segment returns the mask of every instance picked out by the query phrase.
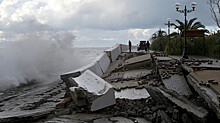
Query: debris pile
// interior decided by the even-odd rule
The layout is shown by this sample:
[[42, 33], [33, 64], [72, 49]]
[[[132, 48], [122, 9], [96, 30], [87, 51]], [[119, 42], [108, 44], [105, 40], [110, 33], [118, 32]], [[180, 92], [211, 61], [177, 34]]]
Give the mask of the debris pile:
[[95, 111], [108, 106], [115, 104], [115, 96], [113, 86], [112, 86], [108, 83], [95, 74], [89, 70], [87, 70], [80, 76], [75, 78], [71, 78], [71, 80], [73, 87], [70, 87], [70, 93], [73, 100], [75, 104], [76, 104], [79, 106], [88, 106], [91, 111]]
[[[0, 114], [0, 121], [22, 121], [21, 119], [26, 120], [31, 117], [38, 118], [46, 117], [46, 119], [41, 119], [42, 122], [89, 122], [93, 123], [106, 122], [110, 123], [119, 122], [137, 123], [148, 122], [153, 122], [157, 123], [164, 122], [169, 123], [173, 122], [175, 123], [180, 122], [184, 123], [199, 122], [219, 122], [220, 116], [220, 63], [218, 60], [201, 58], [197, 59], [193, 58], [189, 59], [182, 59], [176, 56], [168, 57], [167, 55], [159, 53], [133, 52], [126, 52], [126, 46], [118, 45], [103, 53], [96, 61], [89, 65], [78, 70], [61, 75], [61, 78], [66, 85], [66, 91], [64, 84], [59, 82], [59, 86], [55, 85], [52, 86], [48, 89], [42, 89], [40, 92], [34, 91], [35, 96], [30, 97], [36, 98], [16, 107], [17, 104], [15, 100], [21, 98], [25, 101], [26, 94], [19, 97], [18, 95], [11, 95], [0, 100]], [[25, 115], [7, 116], [4, 111], [7, 110], [12, 111], [17, 108], [26, 113]], [[37, 108], [44, 108], [50, 107], [50, 110], [40, 110], [38, 113]], [[13, 103], [14, 108], [10, 109], [8, 104]], [[60, 95], [64, 95], [60, 103]], [[33, 112], [31, 113], [27, 115], [27, 112]], [[56, 108], [53, 106], [57, 103]]]
[[[199, 66], [206, 62], [207, 66], [211, 61], [193, 59], [193, 60], [180, 61], [163, 54], [131, 54], [121, 54], [118, 59], [110, 63], [110, 65], [102, 77], [105, 80], [99, 82], [101, 78], [97, 77], [88, 77], [93, 72], [87, 71], [78, 77], [73, 77], [68, 80], [70, 87], [70, 94], [73, 100], [72, 105], [72, 112], [91, 114], [96, 113], [110, 116], [104, 118], [94, 119], [90, 122], [106, 121], [107, 122], [114, 122], [114, 119], [130, 122], [137, 122], [137, 117], [141, 118], [148, 122], [169, 122], [167, 123], [176, 122], [205, 122], [211, 119], [214, 121], [219, 121], [213, 112], [220, 111], [219, 107], [215, 108], [210, 108], [212, 105], [211, 101], [207, 103], [207, 99], [203, 99], [204, 97], [194, 92], [190, 87], [183, 73], [186, 69], [183, 70], [183, 65], [187, 65], [188, 69], [192, 69], [192, 66]], [[218, 81], [214, 79], [212, 80], [199, 81], [198, 85], [204, 86], [210, 88], [214, 88], [214, 85], [218, 85]], [[101, 82], [110, 85], [105, 87], [98, 87]], [[111, 90], [111, 94], [106, 94], [107, 90]], [[97, 92], [105, 92], [100, 95]], [[220, 97], [217, 93], [216, 99]], [[97, 100], [101, 97], [101, 101]]]

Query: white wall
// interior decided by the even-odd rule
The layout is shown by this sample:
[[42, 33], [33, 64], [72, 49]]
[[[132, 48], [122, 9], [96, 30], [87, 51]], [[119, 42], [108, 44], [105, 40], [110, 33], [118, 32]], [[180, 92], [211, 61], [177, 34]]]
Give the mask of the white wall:
[[110, 51], [111, 55], [111, 60], [114, 61], [116, 60], [121, 53], [121, 49], [119, 44], [114, 45], [112, 48], [111, 48], [105, 51]]
[[98, 58], [97, 56], [97, 61], [100, 66], [103, 73], [105, 73], [110, 64], [110, 60], [107, 54], [106, 53], [102, 53]]

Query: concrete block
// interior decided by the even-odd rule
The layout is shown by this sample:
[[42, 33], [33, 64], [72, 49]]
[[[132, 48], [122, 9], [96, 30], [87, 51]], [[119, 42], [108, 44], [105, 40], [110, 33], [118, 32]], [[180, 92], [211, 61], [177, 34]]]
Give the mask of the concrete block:
[[121, 51], [124, 52], [128, 50], [129, 50], [129, 46], [124, 44], [120, 44], [121, 48]]
[[71, 72], [74, 73], [80, 73], [80, 76], [82, 74], [87, 70], [89, 70], [93, 72], [97, 75], [99, 76], [103, 75], [103, 73], [100, 66], [97, 61], [95, 61], [87, 65], [73, 71]]
[[103, 73], [105, 73], [110, 64], [110, 60], [107, 54], [105, 53], [103, 53], [99, 56], [98, 56], [96, 60], [100, 66]]
[[112, 48], [111, 48], [107, 50], [106, 51], [106, 52], [110, 52], [110, 56], [112, 61], [115, 61], [121, 53], [121, 49], [119, 44], [114, 45]]
[[[78, 87], [82, 88], [84, 92], [85, 96], [86, 99], [88, 104], [86, 105], [91, 109], [89, 110], [94, 111], [107, 107], [116, 103], [115, 98], [114, 90], [113, 86], [108, 83], [104, 80], [91, 71], [90, 70], [86, 70], [83, 74], [78, 77], [74, 78], [71, 79], [76, 83], [73, 85], [78, 85]], [[70, 89], [72, 92], [77, 94], [77, 99], [76, 103], [78, 101], [79, 97], [78, 93], [76, 93], [76, 87], [71, 87]], [[84, 96], [80, 96], [82, 100], [83, 97]], [[74, 98], [73, 100], [75, 100]]]
[[[98, 63], [97, 61], [95, 62], [94, 62], [90, 64], [88, 65], [90, 65], [88, 69], [100, 77], [101, 75], [102, 77], [103, 73], [101, 67]], [[87, 69], [86, 68], [86, 70], [87, 70]]]

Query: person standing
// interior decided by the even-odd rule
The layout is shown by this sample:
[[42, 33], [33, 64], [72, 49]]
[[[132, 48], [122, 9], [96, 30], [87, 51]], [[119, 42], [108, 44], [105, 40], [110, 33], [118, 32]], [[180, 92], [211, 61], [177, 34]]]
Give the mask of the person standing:
[[131, 48], [132, 44], [130, 40], [129, 41], [129, 52], [131, 52]]
[[149, 53], [150, 44], [148, 40], [146, 46], [147, 46], [147, 50]]

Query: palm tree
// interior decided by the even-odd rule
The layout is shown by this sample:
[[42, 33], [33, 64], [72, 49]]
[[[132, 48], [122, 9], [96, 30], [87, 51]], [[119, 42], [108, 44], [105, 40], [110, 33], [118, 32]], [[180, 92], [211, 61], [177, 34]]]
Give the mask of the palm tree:
[[152, 44], [151, 45], [154, 50], [156, 50], [163, 51], [165, 47], [166, 41], [165, 43], [164, 39], [166, 36], [167, 35], [166, 32], [160, 29], [159, 30], [152, 34], [151, 39]]
[[175, 38], [179, 36], [179, 33], [175, 32], [173, 32], [169, 35], [171, 39], [172, 38]]
[[155, 39], [161, 38], [165, 36], [166, 36], [166, 32], [160, 29], [159, 30], [154, 33], [153, 32], [151, 39], [153, 40], [157, 40]]
[[[186, 22], [186, 29], [193, 29], [204, 28], [206, 27], [202, 24], [200, 23], [202, 22], [198, 22], [192, 23], [198, 18], [194, 18], [190, 19], [189, 23], [187, 19]], [[174, 24], [173, 22], [171, 25], [176, 27], [175, 28], [175, 29], [179, 29], [181, 33], [182, 31], [183, 33], [185, 26], [185, 24], [179, 20], [177, 18], [176, 22], [177, 21], [179, 25]]]

